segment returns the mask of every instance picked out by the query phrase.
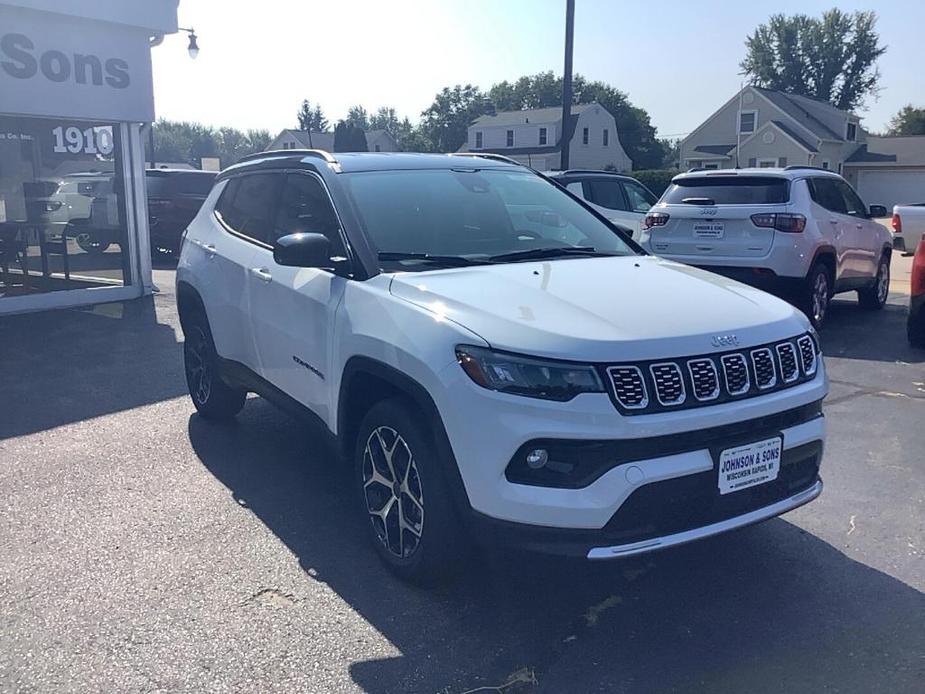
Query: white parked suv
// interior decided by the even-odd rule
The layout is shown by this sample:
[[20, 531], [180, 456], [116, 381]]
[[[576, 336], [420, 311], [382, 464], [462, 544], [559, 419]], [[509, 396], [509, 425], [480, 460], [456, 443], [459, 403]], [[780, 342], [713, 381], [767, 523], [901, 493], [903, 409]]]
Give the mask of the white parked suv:
[[820, 405], [828, 389], [817, 339], [804, 315], [777, 298], [686, 266], [648, 255], [589, 206], [525, 167], [479, 158], [392, 153], [337, 154], [308, 150], [288, 150], [256, 156], [224, 171], [186, 233], [177, 270], [178, 307], [185, 338], [185, 369], [193, 403], [204, 418], [235, 417], [251, 390], [303, 417], [355, 468], [356, 495], [372, 541], [388, 566], [410, 581], [430, 582], [460, 566], [472, 539], [594, 559], [622, 557], [676, 545], [773, 517], [813, 500], [823, 489], [819, 474], [825, 428]]
[[869, 210], [844, 178], [828, 170], [793, 165], [782, 169], [696, 170], [678, 175], [647, 216], [641, 245], [660, 256], [710, 270], [767, 290], [781, 293], [803, 309], [817, 327], [823, 323], [833, 293], [856, 290], [863, 307], [881, 309], [888, 297], [892, 240], [889, 231], [873, 218], [886, 216], [886, 208], [874, 204]]
[[639, 181], [628, 175], [605, 171], [589, 170], [567, 170], [550, 172], [546, 174], [573, 194], [587, 202], [593, 208], [613, 223], [629, 230], [636, 241], [640, 239], [647, 213], [656, 202], [658, 198]]

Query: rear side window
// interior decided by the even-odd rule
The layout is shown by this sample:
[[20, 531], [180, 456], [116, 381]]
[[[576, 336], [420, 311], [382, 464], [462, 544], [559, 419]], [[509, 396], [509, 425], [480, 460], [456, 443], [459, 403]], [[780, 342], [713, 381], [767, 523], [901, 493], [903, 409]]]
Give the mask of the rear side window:
[[619, 210], [624, 211], [628, 209], [620, 183], [616, 180], [590, 180], [585, 183], [589, 201], [595, 204], [608, 209]]
[[272, 244], [276, 237], [274, 226], [277, 202], [283, 178], [282, 174], [268, 173], [244, 175], [230, 181], [216, 206], [216, 213], [225, 224], [236, 232], [263, 243]]
[[789, 181], [783, 178], [766, 176], [706, 176], [686, 178], [673, 182], [664, 195], [663, 202], [671, 204], [706, 204], [729, 205], [779, 204], [789, 202]]
[[813, 201], [829, 211], [841, 214], [847, 214], [848, 212], [844, 197], [837, 185], [836, 179], [828, 178], [816, 178], [812, 179], [808, 179], [807, 182]]

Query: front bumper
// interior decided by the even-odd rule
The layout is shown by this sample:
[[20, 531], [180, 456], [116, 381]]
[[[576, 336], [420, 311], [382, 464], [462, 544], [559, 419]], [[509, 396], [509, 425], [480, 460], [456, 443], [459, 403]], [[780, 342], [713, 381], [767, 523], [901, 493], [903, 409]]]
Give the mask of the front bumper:
[[[616, 545], [650, 538], [656, 535], [616, 537], [605, 532], [617, 512], [644, 490], [661, 488], [660, 484], [687, 484], [698, 480], [704, 491], [717, 490], [716, 454], [721, 450], [782, 434], [784, 455], [810, 445], [818, 446], [820, 459], [825, 435], [825, 418], [818, 415], [818, 406], [828, 391], [824, 368], [811, 381], [762, 396], [705, 407], [628, 417], [621, 417], [606, 394], [583, 394], [567, 403], [548, 402], [488, 391], [474, 384], [455, 363], [443, 375], [443, 386], [434, 394], [469, 507], [478, 521], [525, 530], [517, 544], [544, 543], [549, 531], [561, 531], [589, 547]], [[528, 443], [542, 439], [591, 443], [613, 441], [639, 443], [630, 450], [618, 445], [612, 467], [572, 488], [530, 484], [507, 477], [512, 458]], [[763, 507], [804, 490], [816, 481], [816, 470], [803, 487], [767, 500]], [[716, 518], [704, 516], [697, 527], [755, 510], [754, 506]], [[695, 526], [673, 525], [656, 534], [669, 535]], [[791, 414], [815, 406], [817, 412], [794, 418]]]
[[785, 499], [741, 515], [705, 526], [637, 542], [603, 547], [592, 547], [587, 554], [588, 559], [607, 559], [637, 555], [684, 544], [764, 521], [795, 509], [812, 501], [821, 494], [823, 487], [822, 479], [818, 479], [811, 487]]

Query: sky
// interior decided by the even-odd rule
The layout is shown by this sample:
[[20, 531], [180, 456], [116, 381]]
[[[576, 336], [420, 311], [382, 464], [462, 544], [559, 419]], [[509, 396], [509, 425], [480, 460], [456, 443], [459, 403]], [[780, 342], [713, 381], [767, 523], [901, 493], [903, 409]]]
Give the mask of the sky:
[[[415, 123], [442, 87], [470, 83], [487, 90], [495, 82], [544, 71], [562, 72], [565, 0], [258, 0], [180, 0], [179, 25], [196, 29], [201, 50], [197, 60], [189, 59], [185, 34], [169, 36], [153, 52], [157, 117], [241, 128], [264, 128], [274, 133], [297, 124], [295, 115], [303, 98], [320, 104], [332, 124], [357, 103], [371, 111], [389, 105]], [[648, 111], [660, 137], [683, 137], [737, 92], [743, 79], [739, 72], [746, 36], [772, 12], [818, 14], [834, 5], [846, 11], [873, 9], [879, 14], [878, 31], [888, 50], [878, 63], [882, 74], [880, 95], [859, 112], [867, 129], [879, 132], [907, 102], [925, 106], [925, 74], [922, 57], [925, 4], [922, 0], [880, 0], [861, 3], [844, 0], [774, 0], [773, 4], [718, 0], [576, 0], [574, 71], [590, 79], [604, 81], [625, 92], [632, 103]]]

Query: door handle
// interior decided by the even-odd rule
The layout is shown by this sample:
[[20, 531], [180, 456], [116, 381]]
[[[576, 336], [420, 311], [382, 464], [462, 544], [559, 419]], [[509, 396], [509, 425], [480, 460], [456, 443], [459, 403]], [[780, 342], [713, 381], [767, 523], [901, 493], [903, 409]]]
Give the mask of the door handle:
[[251, 274], [265, 283], [269, 283], [272, 279], [272, 275], [267, 268], [251, 268], [250, 271]]
[[203, 251], [205, 251], [209, 258], [213, 258], [216, 254], [216, 249], [215, 245], [211, 244], [202, 244]]

